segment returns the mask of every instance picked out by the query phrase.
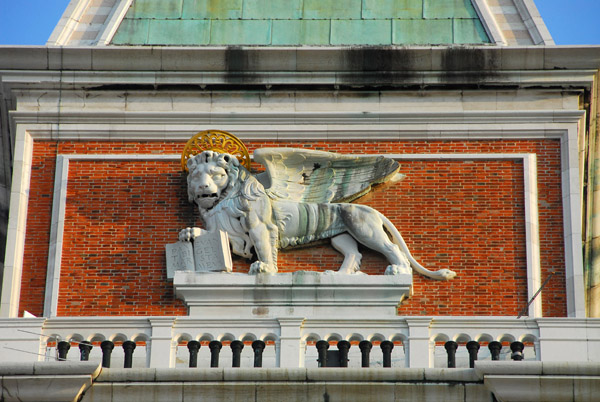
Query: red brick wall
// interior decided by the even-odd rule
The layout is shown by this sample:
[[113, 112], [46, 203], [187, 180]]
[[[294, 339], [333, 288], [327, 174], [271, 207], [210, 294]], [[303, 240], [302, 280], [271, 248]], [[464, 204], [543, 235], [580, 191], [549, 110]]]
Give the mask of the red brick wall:
[[[523, 169], [521, 161], [492, 159], [439, 161], [423, 160], [401, 161], [401, 172], [407, 175], [406, 179], [360, 201], [378, 209], [397, 225], [415, 258], [430, 269], [449, 268], [457, 272], [459, 277], [449, 282], [438, 282], [414, 275], [414, 296], [401, 306], [400, 315], [500, 315], [515, 316], [526, 303], [526, 261], [523, 192]], [[58, 315], [185, 315], [183, 303], [173, 297], [172, 286], [164, 277], [164, 244], [176, 241], [178, 231], [199, 218], [187, 200], [184, 177], [179, 170], [179, 162], [143, 161], [71, 161], [70, 165]], [[348, 153], [534, 153], [538, 155], [538, 176], [542, 281], [553, 268], [559, 269], [543, 294], [544, 316], [566, 316], [560, 177], [560, 143], [554, 140], [512, 141], [297, 142], [281, 143], [247, 143], [251, 150], [264, 146], [306, 147]], [[36, 314], [42, 313], [55, 161], [55, 154], [180, 153], [183, 143], [65, 142], [35, 142], [21, 302], [21, 308]], [[338, 269], [343, 258], [327, 244], [311, 248], [280, 252], [279, 271]], [[363, 272], [380, 275], [388, 264], [382, 256], [363, 248]], [[234, 271], [246, 272], [248, 261], [234, 257]]]
[[50, 235], [51, 218], [57, 143], [35, 143], [33, 151], [33, 159], [30, 183], [29, 204], [27, 220], [27, 230], [25, 242], [23, 270], [22, 271], [19, 317], [26, 310], [37, 316], [43, 316], [45, 287]]

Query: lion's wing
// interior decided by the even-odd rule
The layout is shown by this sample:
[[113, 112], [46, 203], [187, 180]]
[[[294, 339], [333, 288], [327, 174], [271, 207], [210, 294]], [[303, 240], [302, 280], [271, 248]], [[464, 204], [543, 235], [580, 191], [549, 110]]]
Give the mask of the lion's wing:
[[267, 178], [265, 186], [270, 197], [274, 199], [289, 200], [300, 202], [326, 203], [333, 202], [349, 202], [369, 192], [373, 184], [378, 184], [387, 181], [397, 174], [399, 166], [397, 161], [380, 156], [366, 156], [346, 155], [314, 150], [291, 148], [264, 148], [254, 151], [254, 160], [265, 166]]

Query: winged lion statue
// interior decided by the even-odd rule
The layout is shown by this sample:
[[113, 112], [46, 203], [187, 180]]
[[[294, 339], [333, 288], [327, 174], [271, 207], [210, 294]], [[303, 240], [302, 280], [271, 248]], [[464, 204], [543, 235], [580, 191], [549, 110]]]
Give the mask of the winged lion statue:
[[[265, 172], [253, 175], [235, 155], [223, 151], [222, 147], [213, 147], [187, 157], [184, 162], [188, 172], [187, 180], [189, 200], [197, 205], [206, 230], [221, 230], [228, 233], [233, 253], [243, 257], [257, 259], [250, 266], [249, 274], [277, 272], [277, 260], [278, 250], [330, 239], [332, 246], [345, 257], [339, 272], [351, 274], [360, 271], [361, 256], [357, 243], [383, 254], [389, 262], [384, 274], [411, 274], [413, 270], [429, 278], [441, 280], [451, 279], [457, 274], [449, 269], [430, 271], [418, 263], [412, 256], [400, 233], [389, 219], [369, 206], [351, 203], [371, 190], [373, 185], [401, 179], [398, 161], [380, 156], [345, 155], [301, 148], [264, 148], [254, 151], [254, 161], [264, 165]], [[189, 241], [200, 234], [200, 228], [186, 228], [179, 233], [179, 240]], [[220, 139], [206, 131], [218, 143], [223, 144], [231, 139]]]

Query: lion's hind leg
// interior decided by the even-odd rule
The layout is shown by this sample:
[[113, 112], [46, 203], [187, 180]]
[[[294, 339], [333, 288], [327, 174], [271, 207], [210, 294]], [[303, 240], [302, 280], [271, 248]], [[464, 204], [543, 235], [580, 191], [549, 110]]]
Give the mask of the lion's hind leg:
[[362, 255], [358, 250], [358, 245], [354, 238], [346, 233], [344, 233], [331, 238], [331, 243], [334, 248], [344, 256], [344, 260], [338, 272], [348, 274], [352, 274], [360, 271], [360, 266]]
[[365, 246], [384, 255], [390, 263], [384, 274], [412, 274], [410, 261], [397, 245], [393, 243], [384, 229], [384, 223], [380, 217], [378, 212], [367, 206], [352, 205], [347, 206], [343, 212], [344, 221], [348, 230], [352, 237]]

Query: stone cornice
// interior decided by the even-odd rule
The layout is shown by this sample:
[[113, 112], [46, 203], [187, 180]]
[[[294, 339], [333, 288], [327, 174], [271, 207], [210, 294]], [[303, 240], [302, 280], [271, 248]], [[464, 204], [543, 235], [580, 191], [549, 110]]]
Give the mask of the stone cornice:
[[[86, 112], [68, 111], [52, 112], [20, 111], [11, 113], [12, 119], [19, 124], [55, 124], [59, 120], [61, 125], [76, 124], [82, 125], [87, 124], [119, 123], [144, 125], [155, 124], [254, 124], [268, 125], [287, 124], [292, 121], [319, 125], [348, 124], [430, 124], [434, 123], [447, 124], [484, 124], [492, 121], [497, 124], [504, 123], [575, 123], [584, 115], [583, 111], [564, 110], [516, 111], [507, 111], [478, 111], [454, 112], [367, 112], [261, 112], [248, 113], [190, 112], [104, 112], [96, 111]], [[171, 138], [178, 133], [177, 126], [170, 129]], [[140, 127], [147, 134], [154, 130], [150, 127]], [[184, 140], [189, 137], [189, 129], [186, 128]]]
[[24, 84], [28, 87], [97, 87], [111, 85], [149, 85], [153, 87], [165, 85], [216, 85], [230, 87], [263, 86], [267, 85], [320, 86], [428, 87], [466, 85], [558, 86], [562, 87], [591, 86], [591, 77], [600, 66], [600, 46], [504, 47], [481, 46], [475, 47], [458, 46], [448, 47], [280, 47], [204, 47], [184, 48], [162, 47], [62, 47], [0, 46], [0, 79], [14, 88]]

